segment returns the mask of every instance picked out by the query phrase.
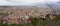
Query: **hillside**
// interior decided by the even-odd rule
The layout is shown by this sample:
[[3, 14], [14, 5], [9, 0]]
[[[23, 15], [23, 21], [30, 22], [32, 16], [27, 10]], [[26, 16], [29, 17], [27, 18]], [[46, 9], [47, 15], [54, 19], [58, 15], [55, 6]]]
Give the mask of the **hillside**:
[[[55, 10], [53, 11], [52, 8], [48, 7], [48, 6], [45, 6], [45, 7], [39, 6], [38, 8], [37, 6], [19, 6], [19, 7], [13, 7], [13, 6], [2, 6], [2, 7], [0, 7], [0, 24], [1, 22], [4, 24], [7, 23], [7, 24], [22, 24], [22, 23], [32, 23], [33, 22], [33, 20], [36, 20], [34, 18], [36, 18], [38, 20], [38, 19], [41, 20], [42, 18], [43, 24], [45, 22], [45, 18], [47, 20], [48, 17], [48, 22], [50, 17], [50, 20], [52, 20], [56, 18], [56, 14], [58, 13]], [[60, 15], [58, 14], [58, 15]], [[55, 12], [56, 12], [56, 13]], [[54, 22], [54, 21], [53, 22]]]

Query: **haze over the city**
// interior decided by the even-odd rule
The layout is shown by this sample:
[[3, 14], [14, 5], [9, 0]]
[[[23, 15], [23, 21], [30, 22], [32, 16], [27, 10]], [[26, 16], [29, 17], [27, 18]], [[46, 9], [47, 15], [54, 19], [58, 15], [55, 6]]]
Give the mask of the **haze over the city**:
[[53, 3], [60, 2], [60, 0], [0, 0], [0, 6], [27, 6], [25, 5], [29, 6], [32, 5], [30, 6], [34, 6], [41, 3]]

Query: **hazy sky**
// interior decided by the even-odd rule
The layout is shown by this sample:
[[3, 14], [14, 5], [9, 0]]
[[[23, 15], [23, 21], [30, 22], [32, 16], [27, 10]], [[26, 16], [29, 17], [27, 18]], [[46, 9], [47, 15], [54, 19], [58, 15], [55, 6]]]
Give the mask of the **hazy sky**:
[[0, 6], [3, 5], [34, 5], [36, 3], [44, 3], [55, 2], [59, 2], [60, 0], [0, 0]]

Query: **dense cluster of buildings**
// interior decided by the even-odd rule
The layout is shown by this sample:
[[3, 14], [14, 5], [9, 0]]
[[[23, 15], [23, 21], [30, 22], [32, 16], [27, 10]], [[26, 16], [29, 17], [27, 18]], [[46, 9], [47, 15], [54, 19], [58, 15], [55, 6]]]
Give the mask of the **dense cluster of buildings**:
[[9, 14], [8, 15], [4, 17], [3, 18], [3, 23], [15, 24], [24, 23], [31, 23], [32, 18], [44, 18], [45, 20], [46, 16], [46, 15], [51, 14], [52, 11], [50, 11], [52, 10], [47, 7], [18, 7], [20, 8], [16, 7], [18, 8], [14, 7], [12, 8], [7, 9], [9, 8], [3, 9], [3, 11], [1, 12], [5, 13]]

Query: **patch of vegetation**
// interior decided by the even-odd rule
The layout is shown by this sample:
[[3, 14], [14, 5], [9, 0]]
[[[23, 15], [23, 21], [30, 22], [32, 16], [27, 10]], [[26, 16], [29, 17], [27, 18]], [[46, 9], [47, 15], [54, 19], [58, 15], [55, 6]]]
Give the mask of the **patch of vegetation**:
[[[4, 24], [0, 23], [0, 26], [57, 26], [58, 24], [56, 23], [59, 23], [60, 24], [60, 16], [57, 16], [57, 18], [53, 20], [51, 20], [48, 18], [45, 19], [45, 20], [34, 18], [33, 19], [31, 23], [23, 24], [13, 24], [7, 25], [9, 24]], [[60, 26], [60, 25], [59, 25], [59, 26]]]

